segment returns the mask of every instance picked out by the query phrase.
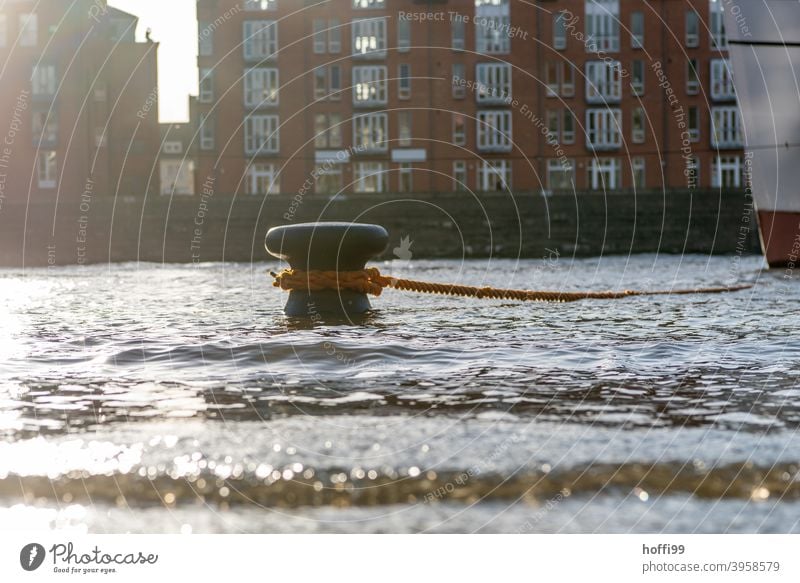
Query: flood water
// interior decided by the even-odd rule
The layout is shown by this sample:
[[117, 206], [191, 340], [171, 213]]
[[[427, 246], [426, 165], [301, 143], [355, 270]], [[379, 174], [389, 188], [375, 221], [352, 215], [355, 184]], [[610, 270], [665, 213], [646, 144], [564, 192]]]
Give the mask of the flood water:
[[556, 304], [511, 302], [428, 296], [389, 290], [373, 301], [374, 313], [359, 323], [291, 320], [281, 314], [286, 295], [272, 287], [266, 273], [278, 264], [122, 265], [0, 271], [0, 530], [57, 529], [103, 532], [800, 532], [800, 282], [762, 269], [762, 258], [645, 255], [582, 260], [396, 261], [378, 265], [384, 273], [432, 281], [537, 289], [583, 290], [680, 288], [756, 281], [752, 290], [720, 295], [662, 296]]

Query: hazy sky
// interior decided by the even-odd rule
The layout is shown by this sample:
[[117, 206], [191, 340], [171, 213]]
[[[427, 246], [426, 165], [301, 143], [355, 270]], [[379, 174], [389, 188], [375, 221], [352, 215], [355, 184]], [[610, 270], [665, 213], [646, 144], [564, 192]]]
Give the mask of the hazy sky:
[[152, 38], [160, 43], [159, 52], [159, 84], [160, 98], [159, 109], [161, 122], [184, 121], [188, 120], [188, 95], [197, 93], [197, 43], [196, 4], [195, 0], [108, 0], [109, 5], [139, 16], [139, 26], [137, 30], [137, 38], [143, 40], [148, 27], [152, 29]]

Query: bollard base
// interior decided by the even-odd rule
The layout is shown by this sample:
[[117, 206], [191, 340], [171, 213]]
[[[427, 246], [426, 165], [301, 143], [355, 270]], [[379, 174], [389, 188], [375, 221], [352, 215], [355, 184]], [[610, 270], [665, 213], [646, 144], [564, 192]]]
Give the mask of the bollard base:
[[291, 291], [284, 309], [286, 315], [293, 317], [308, 317], [313, 318], [318, 315], [328, 317], [346, 317], [366, 313], [372, 309], [367, 295], [351, 291], [324, 290], [315, 292], [301, 291]]

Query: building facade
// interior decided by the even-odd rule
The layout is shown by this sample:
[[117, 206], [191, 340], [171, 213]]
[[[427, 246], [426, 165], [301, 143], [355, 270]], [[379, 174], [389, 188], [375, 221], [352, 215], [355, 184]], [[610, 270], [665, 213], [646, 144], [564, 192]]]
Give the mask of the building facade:
[[159, 140], [157, 77], [157, 42], [137, 43], [134, 36], [138, 18], [107, 6], [104, 0], [77, 0], [73, 2], [58, 0], [18, 0], [0, 5], [0, 77], [3, 87], [0, 97], [0, 185], [0, 202], [14, 203], [90, 205], [94, 196], [138, 196], [158, 192], [158, 162]]
[[218, 192], [259, 195], [271, 193], [330, 194], [345, 192], [538, 191], [649, 189], [735, 188], [744, 186], [743, 135], [728, 64], [721, 0], [571, 0], [524, 2], [517, 0], [329, 0], [325, 2], [294, 2], [287, 0], [198, 0], [199, 95], [193, 109], [198, 182], [213, 180]]

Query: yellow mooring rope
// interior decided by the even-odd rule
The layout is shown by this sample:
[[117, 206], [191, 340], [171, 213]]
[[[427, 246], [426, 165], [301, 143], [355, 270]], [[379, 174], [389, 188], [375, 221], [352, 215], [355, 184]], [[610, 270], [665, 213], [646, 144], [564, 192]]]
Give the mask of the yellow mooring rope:
[[287, 269], [279, 273], [270, 272], [274, 280], [273, 285], [284, 290], [318, 291], [325, 290], [349, 290], [379, 296], [386, 287], [407, 291], [479, 298], [525, 301], [570, 302], [586, 299], [616, 299], [634, 296], [657, 295], [711, 294], [736, 291], [751, 288], [749, 284], [725, 287], [716, 287], [662, 291], [642, 291], [636, 290], [585, 292], [543, 291], [520, 290], [435, 283], [382, 276], [377, 268], [368, 268], [360, 271], [304, 271]]

